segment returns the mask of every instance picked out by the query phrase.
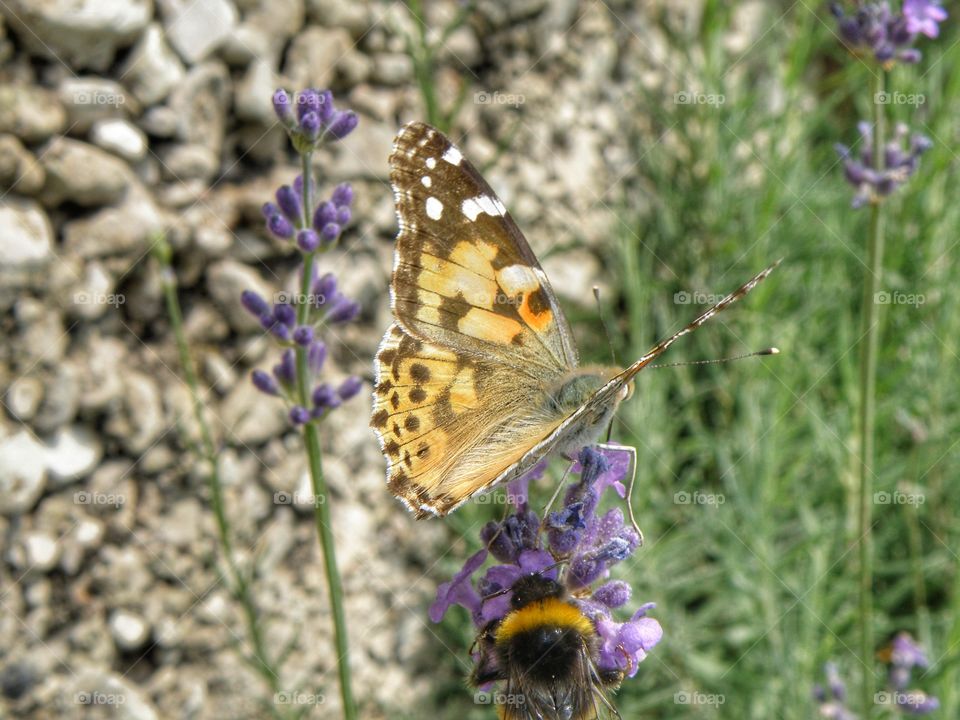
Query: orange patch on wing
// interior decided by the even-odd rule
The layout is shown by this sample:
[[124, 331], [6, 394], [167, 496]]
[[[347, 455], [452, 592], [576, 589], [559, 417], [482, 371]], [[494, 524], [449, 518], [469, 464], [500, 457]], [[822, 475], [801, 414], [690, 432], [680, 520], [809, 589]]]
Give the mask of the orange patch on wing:
[[516, 320], [482, 309], [474, 308], [458, 321], [458, 330], [466, 335], [481, 340], [504, 345], [509, 345], [518, 334], [522, 333], [522, 326]]
[[528, 326], [539, 332], [543, 332], [550, 326], [553, 321], [553, 314], [549, 308], [537, 308], [531, 307], [531, 295], [526, 295], [521, 305], [518, 310], [520, 316]]
[[473, 267], [465, 267], [458, 263], [445, 260], [423, 253], [419, 261], [423, 268], [417, 279], [420, 288], [447, 298], [454, 298], [461, 294], [470, 304], [490, 309], [497, 292], [497, 285], [487, 274], [492, 271], [489, 262], [484, 263], [489, 272], [477, 272]]

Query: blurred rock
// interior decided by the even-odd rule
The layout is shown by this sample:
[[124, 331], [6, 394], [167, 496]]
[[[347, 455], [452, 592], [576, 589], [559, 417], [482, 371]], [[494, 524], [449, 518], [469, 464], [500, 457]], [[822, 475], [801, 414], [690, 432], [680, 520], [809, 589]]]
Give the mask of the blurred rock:
[[8, 387], [4, 401], [8, 410], [13, 417], [23, 422], [31, 420], [34, 416], [44, 395], [43, 385], [38, 378], [31, 376], [21, 376], [13, 381]]
[[153, 233], [163, 228], [163, 219], [151, 196], [137, 180], [130, 178], [122, 202], [116, 206], [104, 208], [91, 216], [67, 222], [63, 226], [64, 246], [71, 252], [86, 258], [101, 257], [129, 252], [144, 252]]
[[324, 166], [333, 181], [352, 180], [364, 178], [387, 180], [389, 176], [388, 158], [392, 148], [395, 129], [391, 123], [380, 123], [369, 118], [362, 118], [356, 130], [343, 141], [335, 146], [336, 160], [328, 163]]
[[99, 438], [83, 424], [60, 428], [46, 443], [43, 458], [51, 483], [56, 486], [62, 486], [80, 479], [90, 474], [100, 461], [104, 452]]
[[20, 571], [26, 573], [47, 573], [54, 569], [58, 562], [61, 550], [56, 537], [50, 533], [42, 531], [29, 531], [21, 535], [19, 552], [16, 547], [11, 558]]
[[25, 430], [0, 439], [0, 514], [7, 516], [26, 513], [34, 506], [46, 487], [46, 471], [44, 463], [44, 446]]
[[198, 63], [215, 51], [229, 36], [238, 19], [238, 13], [233, 3], [228, 0], [158, 0], [168, 40], [184, 61], [191, 65]]
[[[9, 133], [29, 144], [37, 143], [63, 131], [66, 126], [67, 119], [65, 110], [57, 99], [57, 95], [51, 91], [37, 86], [14, 84], [0, 84], [0, 132]], [[8, 5], [0, 5], [0, 12]]]
[[121, 198], [132, 178], [128, 166], [120, 159], [91, 145], [72, 139], [62, 137], [54, 140], [40, 151], [40, 160], [46, 173], [46, 181], [41, 194], [41, 200], [47, 207], [54, 207], [66, 201], [85, 206], [95, 206], [111, 204]]
[[373, 80], [378, 83], [390, 86], [400, 85], [409, 82], [413, 76], [413, 62], [409, 55], [404, 53], [391, 53], [387, 54], [379, 54], [374, 57]]
[[78, 370], [72, 362], [63, 362], [56, 365], [52, 370], [52, 377], [46, 380], [46, 385], [44, 398], [37, 413], [32, 422], [32, 426], [40, 432], [46, 434], [51, 434], [62, 426], [68, 424], [75, 418], [78, 411], [80, 400], [80, 382]]
[[222, 147], [225, 131], [226, 114], [229, 108], [230, 98], [230, 80], [228, 71], [224, 64], [218, 61], [210, 61], [193, 68], [171, 94], [168, 104], [177, 118], [177, 137], [184, 142], [204, 146], [218, 158]]
[[115, 280], [100, 261], [91, 261], [86, 264], [82, 276], [77, 282], [73, 283], [68, 293], [69, 304], [66, 309], [70, 316], [87, 320], [93, 320], [103, 316], [110, 309], [116, 309], [125, 303], [126, 299], [124, 295], [115, 292]]
[[64, 79], [58, 87], [58, 96], [67, 114], [67, 125], [72, 133], [86, 133], [97, 120], [115, 118], [124, 118], [138, 114], [138, 105], [123, 86], [111, 80], [94, 76], [76, 77], [72, 76]]
[[183, 79], [185, 72], [183, 64], [167, 43], [162, 27], [156, 23], [152, 23], [146, 30], [128, 57], [121, 71], [121, 76], [141, 103], [145, 105], [152, 105], [164, 100], [175, 86]]
[[219, 168], [219, 158], [211, 149], [202, 144], [176, 144], [164, 148], [160, 154], [162, 171], [165, 179], [172, 180], [179, 184], [196, 179], [206, 181], [212, 178]]
[[143, 158], [147, 150], [147, 140], [142, 131], [130, 122], [120, 119], [103, 119], [95, 122], [90, 131], [90, 139], [94, 144], [107, 151], [119, 156], [128, 161], [134, 162]]
[[225, 427], [224, 434], [225, 441], [233, 445], [254, 446], [262, 443], [280, 434], [290, 426], [282, 402], [267, 397], [253, 386], [248, 377], [244, 377], [222, 402], [220, 420]]
[[79, 675], [72, 678], [67, 696], [82, 704], [101, 705], [110, 708], [109, 717], [113, 720], [158, 720], [158, 715], [153, 707], [130, 682], [109, 671], [91, 668], [82, 671]]
[[353, 40], [345, 29], [314, 26], [309, 26], [293, 40], [287, 53], [284, 68], [284, 76], [289, 78], [291, 87], [297, 89], [308, 87], [326, 88], [330, 86], [335, 75], [338, 63], [348, 49], [353, 46]]
[[248, 67], [245, 75], [235, 89], [235, 109], [239, 118], [261, 125], [266, 126], [276, 122], [272, 101], [272, 94], [280, 83], [270, 64], [260, 59], [253, 61]]
[[6, 18], [24, 46], [34, 54], [49, 60], [67, 64], [76, 69], [107, 70], [112, 63], [117, 49], [131, 43], [149, 22], [153, 4], [148, 0], [9, 0], [0, 5], [0, 11]]
[[167, 429], [160, 394], [154, 379], [140, 372], [128, 371], [123, 376], [122, 408], [115, 412], [108, 422], [106, 428], [107, 432], [114, 436], [129, 454], [136, 457], [150, 448], [163, 432]]
[[141, 117], [139, 121], [141, 128], [150, 135], [155, 137], [167, 139], [172, 137], [176, 134], [178, 125], [178, 120], [176, 111], [166, 106], [156, 106], [151, 108]]
[[43, 168], [32, 153], [27, 150], [14, 135], [0, 135], [0, 191], [5, 194], [9, 191], [26, 195], [34, 195], [42, 188], [45, 177]]
[[53, 249], [53, 231], [45, 211], [35, 201], [11, 195], [0, 197], [0, 279], [4, 290], [33, 285], [43, 280], [40, 274], [54, 258]]
[[258, 293], [269, 302], [273, 302], [273, 290], [260, 276], [255, 270], [248, 266], [231, 259], [225, 259], [211, 266], [207, 272], [207, 290], [231, 326], [239, 332], [249, 332], [262, 329], [258, 320], [242, 307], [240, 300], [241, 293], [245, 290], [251, 290]]
[[64, 328], [62, 315], [58, 310], [28, 296], [17, 301], [14, 312], [20, 332], [16, 346], [22, 362], [29, 363], [40, 363], [49, 367], [56, 366], [62, 360], [70, 337]]
[[110, 632], [118, 648], [124, 652], [131, 652], [141, 649], [149, 639], [151, 634], [151, 627], [143, 618], [136, 614], [125, 610], [118, 610], [111, 615], [109, 622]]
[[341, 27], [347, 29], [354, 38], [359, 38], [369, 30], [374, 21], [372, 17], [372, 9], [360, 3], [347, 3], [340, 0], [306, 0], [307, 14], [314, 23], [328, 27]]

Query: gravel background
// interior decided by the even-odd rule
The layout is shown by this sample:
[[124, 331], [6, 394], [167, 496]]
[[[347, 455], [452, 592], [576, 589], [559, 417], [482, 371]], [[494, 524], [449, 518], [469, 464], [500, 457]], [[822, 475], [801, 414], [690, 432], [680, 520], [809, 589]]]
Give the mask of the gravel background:
[[[327, 716], [338, 706], [326, 597], [310, 508], [274, 502], [274, 494], [306, 487], [299, 436], [289, 430], [281, 406], [256, 392], [247, 379], [252, 368], [272, 365], [275, 349], [236, 301], [244, 287], [269, 295], [290, 285], [297, 268], [289, 251], [264, 233], [259, 207], [296, 173], [295, 160], [271, 110], [274, 88], [332, 87], [340, 104], [362, 115], [358, 130], [318, 159], [322, 188], [349, 179], [356, 188], [355, 220], [324, 265], [365, 308], [361, 321], [336, 337], [334, 374], [370, 377], [372, 354], [390, 316], [385, 293], [396, 226], [386, 164], [393, 136], [402, 122], [426, 117], [406, 44], [419, 30], [403, 3], [277, 0], [6, 0], [0, 3], [0, 382], [0, 715], [25, 717], [262, 718], [266, 686], [239, 656], [245, 645], [241, 611], [225, 586], [203, 469], [190, 450], [198, 438], [163, 303], [157, 269], [149, 254], [152, 232], [165, 228], [173, 245], [186, 322], [220, 455], [239, 561], [259, 567], [255, 588], [271, 650], [291, 645], [280, 686], [322, 689], [326, 705], [311, 716]], [[611, 232], [619, 182], [637, 157], [619, 130], [625, 119], [642, 135], [644, 118], [625, 99], [636, 83], [672, 92], [667, 43], [649, 30], [631, 3], [526, 0], [481, 3], [440, 46], [435, 85], [447, 108], [464, 83], [467, 96], [451, 134], [486, 175], [525, 230], [565, 303], [590, 305], [590, 286], [605, 283], [597, 247]], [[439, 522], [414, 523], [383, 488], [383, 462], [367, 423], [367, 391], [332, 416], [324, 434], [340, 561], [347, 593], [356, 687], [365, 718], [412, 714], [430, 691], [430, 669], [441, 646], [428, 630], [425, 608], [436, 588], [436, 559], [465, 551]], [[428, 36], [435, 39], [458, 10], [455, 2], [428, 3]], [[696, 21], [697, 3], [662, 9], [652, 2], [643, 12], [666, 12], [678, 29]], [[742, 45], [757, 33], [761, 3], [742, 3]], [[82, 697], [122, 697], [122, 705], [90, 706]]]

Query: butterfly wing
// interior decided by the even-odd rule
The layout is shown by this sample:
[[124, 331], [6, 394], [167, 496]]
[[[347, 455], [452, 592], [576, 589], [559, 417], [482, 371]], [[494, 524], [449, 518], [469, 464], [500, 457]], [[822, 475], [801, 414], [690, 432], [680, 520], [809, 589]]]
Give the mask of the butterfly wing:
[[404, 127], [396, 138], [390, 164], [400, 229], [397, 239], [391, 297], [397, 322], [410, 334], [469, 355], [481, 356], [519, 372], [537, 376], [545, 372], [559, 374], [577, 365], [578, 360], [571, 332], [547, 278], [519, 229], [491, 188], [458, 149], [442, 133], [423, 123], [411, 123]]
[[562, 420], [539, 407], [548, 384], [578, 365], [570, 329], [546, 277], [518, 228], [488, 185], [454, 145], [438, 131], [421, 123], [412, 123], [399, 133], [390, 162], [400, 227], [390, 296], [397, 322], [386, 332], [377, 355], [372, 425], [388, 460], [388, 486], [418, 516], [447, 513], [470, 497], [512, 477], [511, 471], [527, 451]]

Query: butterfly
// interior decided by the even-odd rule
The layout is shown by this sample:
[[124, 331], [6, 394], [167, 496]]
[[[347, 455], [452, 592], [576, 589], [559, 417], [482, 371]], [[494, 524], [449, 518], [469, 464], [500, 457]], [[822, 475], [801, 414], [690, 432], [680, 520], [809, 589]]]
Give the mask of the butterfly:
[[388, 328], [377, 350], [371, 423], [388, 462], [387, 487], [418, 517], [446, 515], [470, 498], [523, 475], [554, 450], [569, 457], [598, 438], [629, 391], [632, 378], [684, 334], [689, 333], [753, 289], [777, 266], [771, 265], [672, 336], [660, 342], [627, 368], [580, 366], [573, 335], [549, 281], [520, 230], [489, 185], [446, 136], [426, 123], [412, 122], [398, 132], [389, 162], [399, 224], [390, 293], [395, 322]]

